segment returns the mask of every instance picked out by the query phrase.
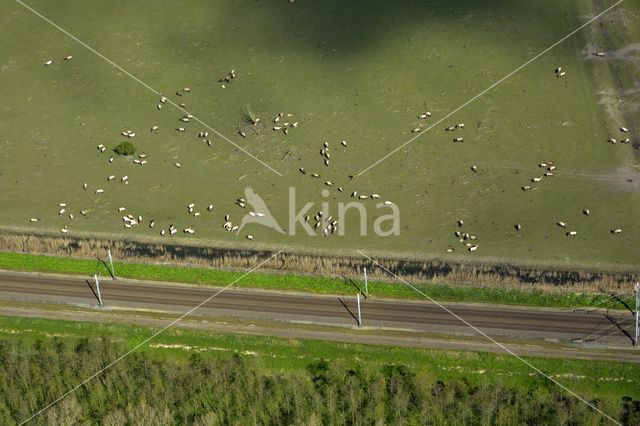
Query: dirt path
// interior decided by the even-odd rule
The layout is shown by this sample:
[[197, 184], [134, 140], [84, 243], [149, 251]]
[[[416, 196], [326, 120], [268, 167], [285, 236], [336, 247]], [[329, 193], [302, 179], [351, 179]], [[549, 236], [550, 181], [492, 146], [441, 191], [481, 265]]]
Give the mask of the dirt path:
[[[612, 188], [627, 193], [631, 192], [635, 193], [640, 192], [640, 170], [631, 165], [620, 168], [613, 172], [585, 172], [577, 170], [564, 169], [554, 172], [557, 177], [571, 178], [587, 180], [596, 183], [604, 183], [603, 187], [595, 190], [600, 191], [607, 191]], [[506, 170], [516, 170], [526, 172], [531, 172], [534, 176], [540, 173], [540, 169], [527, 164], [525, 165], [494, 165], [492, 168]]]

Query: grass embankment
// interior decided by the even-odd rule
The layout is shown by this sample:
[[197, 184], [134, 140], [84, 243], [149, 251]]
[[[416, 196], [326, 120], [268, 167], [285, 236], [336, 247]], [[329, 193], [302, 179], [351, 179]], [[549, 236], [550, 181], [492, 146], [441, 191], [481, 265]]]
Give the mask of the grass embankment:
[[[458, 285], [416, 283], [412, 285], [438, 301], [459, 301], [554, 307], [581, 307], [606, 306], [614, 308], [623, 306], [612, 306], [608, 296], [604, 294], [570, 293], [555, 293], [532, 290], [503, 289]], [[308, 292], [319, 294], [343, 294], [357, 292], [357, 287], [364, 291], [362, 282], [354, 282], [346, 279], [286, 274], [275, 274], [255, 272], [233, 284], [238, 287]], [[117, 263], [115, 267], [118, 277], [146, 280], [178, 282], [207, 285], [225, 285], [239, 278], [244, 272], [225, 271], [207, 268], [195, 268], [129, 263]], [[0, 253], [0, 269], [16, 271], [48, 272], [69, 274], [92, 275], [99, 272], [105, 275], [109, 272], [100, 261], [11, 253]], [[369, 283], [369, 294], [375, 297], [383, 297], [417, 299], [425, 298], [401, 282], [387, 282], [377, 281]]]
[[[260, 368], [273, 372], [294, 372], [303, 370], [312, 362], [321, 359], [349, 368], [359, 365], [376, 370], [387, 364], [404, 365], [430, 380], [464, 380], [472, 386], [479, 386], [491, 383], [526, 390], [553, 385], [514, 357], [485, 353], [375, 346], [300, 339], [289, 339], [270, 337], [227, 334], [199, 330], [169, 329], [139, 349], [160, 358], [187, 359], [194, 353], [212, 357], [223, 358], [235, 353], [254, 360]], [[636, 384], [640, 381], [640, 371], [635, 365], [609, 362], [528, 358], [531, 363], [575, 392], [588, 398], [599, 398], [605, 400], [618, 400], [624, 396], [639, 397], [640, 393]], [[0, 317], [0, 337], [31, 342], [59, 337], [69, 340], [87, 337], [97, 337], [121, 341], [129, 348], [134, 347], [152, 334], [156, 329], [129, 325], [87, 324], [69, 321], [7, 317]]]

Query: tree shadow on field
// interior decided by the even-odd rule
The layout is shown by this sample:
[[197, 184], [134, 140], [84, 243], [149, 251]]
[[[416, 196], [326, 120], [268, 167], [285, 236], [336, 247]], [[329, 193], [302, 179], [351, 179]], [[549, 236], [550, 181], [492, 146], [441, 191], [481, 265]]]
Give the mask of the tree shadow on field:
[[420, 22], [428, 26], [430, 19], [455, 21], [460, 18], [482, 15], [484, 19], [513, 5], [514, 1], [504, 0], [483, 1], [465, 0], [446, 1], [404, 0], [389, 1], [385, 0], [325, 0], [321, 1], [306, 1], [295, 4], [287, 4], [283, 1], [281, 7], [264, 7], [264, 13], [270, 17], [274, 27], [282, 31], [292, 27], [296, 29], [289, 34], [290, 39], [310, 43], [326, 42], [334, 47], [363, 48], [389, 33], [399, 30], [402, 26]]
[[[575, 16], [575, 8], [571, 5], [561, 5], [548, 0], [532, 2], [516, 0], [346, 0], [300, 0], [296, 2], [265, 0], [237, 0], [229, 7], [220, 8], [213, 4], [210, 9], [201, 11], [217, 23], [230, 27], [237, 35], [232, 42], [243, 44], [242, 26], [251, 27], [247, 32], [260, 34], [260, 38], [249, 41], [251, 45], [263, 45], [278, 50], [280, 54], [301, 52], [315, 54], [322, 58], [340, 59], [342, 55], [356, 54], [365, 49], [374, 48], [387, 38], [401, 36], [406, 29], [416, 25], [440, 31], [445, 27], [453, 33], [465, 32], [472, 28], [482, 31], [486, 24], [511, 29], [517, 34], [519, 26], [531, 16], [544, 16], [545, 22], [542, 34], [557, 32], [563, 35], [567, 17]], [[504, 32], [485, 31], [482, 35], [495, 37], [495, 43], [518, 44], [518, 37], [505, 37]], [[181, 33], [167, 34], [169, 45], [186, 41]], [[406, 43], [424, 48], [429, 42], [425, 40], [413, 40], [407, 36]], [[199, 39], [207, 40], [212, 27], [203, 27]], [[190, 46], [182, 46], [188, 50]]]

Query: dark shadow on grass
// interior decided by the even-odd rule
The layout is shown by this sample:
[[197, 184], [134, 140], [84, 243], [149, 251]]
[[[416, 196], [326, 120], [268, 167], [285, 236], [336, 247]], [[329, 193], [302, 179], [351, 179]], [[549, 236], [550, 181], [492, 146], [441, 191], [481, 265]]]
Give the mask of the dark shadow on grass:
[[97, 257], [98, 261], [104, 266], [109, 274], [110, 274], [111, 278], [115, 280], [116, 279], [109, 266], [106, 262], [106, 261], [102, 259], [99, 257]]
[[352, 285], [357, 291], [359, 293], [364, 296], [364, 294], [362, 290], [352, 278], [347, 277], [343, 275], [342, 277], [346, 285]]
[[618, 295], [613, 295], [613, 299], [619, 303], [623, 306], [633, 315], [635, 314], [635, 312], [633, 308], [625, 301], [621, 299]]
[[[521, 22], [531, 16], [546, 14], [548, 22], [544, 32], [554, 38], [559, 38], [567, 15], [576, 15], [573, 5], [567, 4], [563, 14], [556, 3], [549, 1], [528, 2], [512, 0], [352, 0], [313, 0], [290, 3], [286, 1], [271, 1], [239, 0], [230, 6], [222, 7], [211, 2], [210, 9], [203, 8], [202, 13], [220, 23], [231, 23], [240, 20], [242, 25], [228, 24], [239, 33], [244, 24], [248, 31], [260, 34], [259, 38], [249, 41], [248, 47], [265, 43], [281, 54], [302, 51], [313, 54], [319, 59], [341, 59], [352, 56], [359, 56], [363, 50], [374, 48], [390, 37], [405, 38], [407, 45], [428, 47], [428, 43], [419, 39], [412, 39], [406, 30], [416, 26], [426, 27], [432, 31], [442, 31], [445, 27], [454, 34], [463, 33], [474, 27], [481, 31], [487, 22], [512, 33], [514, 37], [506, 37], [501, 33], [489, 31], [488, 35], [495, 37], [495, 42], [517, 44]], [[169, 45], [178, 44], [187, 49], [190, 38], [181, 33], [172, 32], [167, 41]], [[196, 38], [208, 41], [207, 33], [213, 30], [211, 26], [204, 26]], [[243, 35], [239, 34], [235, 41], [244, 44]], [[197, 34], [199, 30], [191, 28]]]
[[604, 289], [600, 288], [599, 290], [602, 295], [607, 296], [605, 299], [597, 303], [596, 306], [589, 308], [577, 308], [572, 311], [574, 312], [591, 313], [595, 312], [599, 309], [604, 309], [608, 310], [614, 308], [613, 304], [617, 302], [622, 304], [630, 310], [633, 315], [634, 311], [623, 301], [620, 298], [617, 294], [610, 292], [605, 291]]

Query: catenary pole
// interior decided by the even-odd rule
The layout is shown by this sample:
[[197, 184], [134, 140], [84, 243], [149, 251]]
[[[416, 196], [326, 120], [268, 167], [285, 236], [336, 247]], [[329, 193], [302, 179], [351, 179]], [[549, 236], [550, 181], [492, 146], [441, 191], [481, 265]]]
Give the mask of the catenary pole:
[[640, 323], [639, 325], [640, 320], [639, 316], [640, 298], [640, 282], [636, 282], [636, 298], [635, 319], [635, 338], [634, 345], [638, 347], [638, 342], [640, 330], [639, 329]]
[[360, 292], [358, 292], [357, 295], [357, 299], [358, 317], [358, 326], [360, 327], [362, 326], [361, 313], [360, 294]]
[[98, 298], [99, 306], [102, 306], [102, 302], [100, 290], [99, 286], [99, 282], [97, 274], [94, 274], [94, 277], [96, 285], [97, 294]]
[[108, 257], [110, 262], [111, 272], [111, 276], [112, 274], [114, 281], [116, 278], [115, 271], [114, 269], [113, 260], [110, 249], [108, 249]]
[[365, 299], [368, 299], [368, 286], [367, 273], [367, 269], [368, 268], [364, 267], [364, 274], [365, 292]]

